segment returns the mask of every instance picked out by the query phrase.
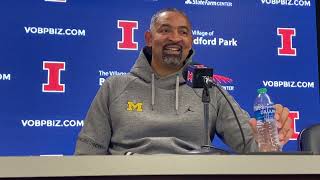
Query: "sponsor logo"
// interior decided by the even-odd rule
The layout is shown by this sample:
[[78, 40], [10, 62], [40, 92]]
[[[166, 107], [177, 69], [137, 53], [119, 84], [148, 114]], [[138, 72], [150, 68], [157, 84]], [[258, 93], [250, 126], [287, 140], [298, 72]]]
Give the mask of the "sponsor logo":
[[99, 80], [99, 85], [101, 86], [104, 82], [107, 77], [117, 75], [124, 75], [128, 73], [124, 72], [112, 71], [107, 71], [99, 70], [99, 77], [100, 75]]
[[290, 140], [297, 140], [298, 136], [299, 136], [300, 132], [297, 132], [296, 129], [296, 121], [299, 120], [299, 111], [290, 111], [288, 117], [289, 115], [290, 120], [291, 118], [293, 122], [291, 126], [291, 127], [294, 131], [292, 137], [291, 136]]
[[192, 83], [193, 77], [193, 72], [189, 71], [188, 70], [187, 81], [188, 81]]
[[195, 5], [210, 6], [225, 7], [232, 7], [232, 2], [218, 1], [201, 0], [185, 0], [185, 4], [188, 5]]
[[10, 81], [11, 79], [11, 74], [7, 74], [3, 73], [4, 74], [0, 74], [0, 81]]
[[130, 112], [134, 111], [141, 112], [143, 111], [143, 103], [141, 102], [137, 103], [131, 102], [133, 101], [128, 101], [127, 104], [127, 111], [132, 111]]
[[229, 38], [221, 37], [214, 37], [215, 33], [215, 31], [206, 31], [196, 30], [192, 30], [192, 33], [194, 37], [193, 42], [194, 45], [210, 46], [227, 47], [237, 47], [239, 44], [238, 40], [234, 37]]
[[57, 120], [59, 119], [53, 120], [35, 119], [23, 119], [25, 120], [21, 120], [21, 125], [24, 127], [82, 127], [84, 123], [84, 120], [67, 120], [69, 119], [61, 120]]
[[61, 28], [43, 27], [26, 27], [25, 25], [24, 29], [26, 34], [30, 34], [46, 35], [50, 35], [67, 36], [86, 36], [86, 32], [85, 29], [65, 29]]
[[217, 83], [222, 84], [229, 84], [233, 82], [234, 81], [230, 78], [224, 76], [218, 75], [213, 75], [213, 78]]
[[278, 48], [278, 55], [281, 56], [295, 56], [297, 55], [297, 51], [296, 48], [293, 48], [293, 44], [292, 40], [293, 36], [296, 36], [296, 29], [294, 28], [277, 28], [277, 35], [280, 36], [281, 36], [281, 46], [282, 47]]
[[275, 81], [267, 80], [263, 80], [263, 85], [266, 87], [283, 88], [315, 88], [315, 82], [298, 81]]
[[309, 0], [261, 0], [261, 3], [265, 5], [272, 5], [289, 6], [295, 6], [306, 7], [310, 7], [311, 5], [311, 1]]
[[215, 37], [211, 39], [207, 39], [202, 37], [196, 37], [195, 39], [194, 37], [193, 43], [196, 45], [204, 45], [221, 46], [227, 46], [225, 47], [231, 46], [235, 47], [238, 46], [238, 42], [235, 38], [227, 39], [221, 38], [217, 38]]
[[213, 80], [215, 80], [215, 82], [221, 85], [224, 89], [228, 91], [232, 91], [234, 90], [234, 86], [230, 84], [234, 83], [233, 82], [233, 80], [231, 78], [220, 75], [213, 75]]
[[120, 20], [117, 21], [117, 26], [122, 32], [122, 40], [117, 42], [117, 49], [120, 50], [138, 50], [138, 42], [135, 42], [134, 39], [134, 29], [138, 29], [138, 21]]
[[42, 92], [53, 92], [64, 93], [65, 91], [65, 84], [61, 84], [61, 71], [64, 71], [65, 69], [65, 62], [47, 61], [43, 61], [43, 70], [44, 70], [48, 71], [47, 78], [47, 83], [43, 83], [42, 86]]
[[55, 2], [66, 3], [67, 0], [45, 0], [45, 2]]

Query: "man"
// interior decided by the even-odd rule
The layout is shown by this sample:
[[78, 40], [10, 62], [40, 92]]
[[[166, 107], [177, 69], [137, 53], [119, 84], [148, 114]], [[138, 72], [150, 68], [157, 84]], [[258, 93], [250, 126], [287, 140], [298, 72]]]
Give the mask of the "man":
[[[129, 152], [139, 154], [185, 154], [193, 150], [198, 150], [203, 143], [203, 106], [200, 98], [201, 90], [195, 90], [187, 86], [182, 76], [182, 71], [191, 61], [193, 55], [191, 25], [187, 16], [181, 11], [174, 9], [166, 9], [158, 12], [151, 18], [150, 30], [145, 33], [146, 46], [141, 52], [135, 64], [128, 75], [114, 76], [107, 79], [99, 90], [91, 105], [86, 118], [84, 126], [79, 135], [76, 147], [75, 154], [79, 155], [86, 154], [125, 154]], [[225, 99], [215, 87], [211, 92], [211, 99], [209, 129], [210, 139], [216, 134], [236, 152], [242, 152], [243, 144], [239, 128], [232, 112]], [[254, 138], [256, 120], [250, 119], [247, 113], [243, 110], [239, 106], [231, 96], [227, 95], [237, 114], [246, 139], [246, 152], [257, 151], [257, 145]], [[290, 128], [291, 121], [288, 117], [289, 111], [280, 105], [276, 105], [276, 118], [278, 122], [281, 143], [285, 144], [294, 131]]]

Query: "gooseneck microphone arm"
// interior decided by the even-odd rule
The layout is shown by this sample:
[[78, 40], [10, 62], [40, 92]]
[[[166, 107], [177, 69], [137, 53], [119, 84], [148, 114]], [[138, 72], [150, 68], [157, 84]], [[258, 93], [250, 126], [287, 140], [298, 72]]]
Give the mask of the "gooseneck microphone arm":
[[246, 142], [245, 138], [244, 133], [239, 120], [234, 108], [233, 107], [231, 103], [219, 85], [213, 80], [207, 77], [204, 77], [204, 81], [206, 85], [204, 86], [208, 87], [212, 86], [217, 88], [222, 95], [223, 95], [231, 109], [236, 120], [238, 127], [239, 127], [243, 142], [243, 148], [242, 153], [245, 154], [246, 146]]

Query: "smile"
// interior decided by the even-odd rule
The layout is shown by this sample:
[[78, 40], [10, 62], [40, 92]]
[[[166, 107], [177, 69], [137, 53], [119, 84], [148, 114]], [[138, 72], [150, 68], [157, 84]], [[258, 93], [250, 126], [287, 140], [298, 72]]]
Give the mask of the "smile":
[[164, 47], [164, 52], [168, 54], [180, 54], [182, 50], [182, 47], [181, 46], [173, 45], [168, 45]]

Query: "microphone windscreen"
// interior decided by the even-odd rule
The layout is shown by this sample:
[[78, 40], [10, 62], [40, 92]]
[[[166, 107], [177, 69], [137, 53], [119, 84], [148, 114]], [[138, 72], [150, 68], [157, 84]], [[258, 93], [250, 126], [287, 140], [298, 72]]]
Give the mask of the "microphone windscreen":
[[195, 65], [200, 65], [200, 63], [194, 61], [190, 62], [187, 66], [185, 66], [182, 72], [183, 77], [186, 82], [187, 80], [188, 70], [190, 66]]
[[187, 84], [188, 85], [193, 88], [202, 88], [205, 86], [204, 77], [207, 77], [212, 78], [213, 74], [213, 69], [205, 66], [201, 64], [197, 63], [190, 63], [184, 70], [183, 72], [183, 76]]

